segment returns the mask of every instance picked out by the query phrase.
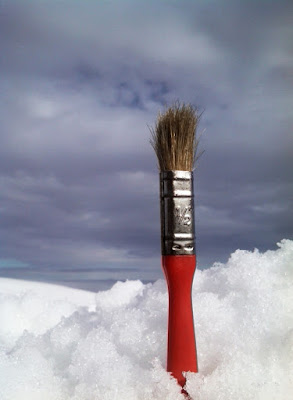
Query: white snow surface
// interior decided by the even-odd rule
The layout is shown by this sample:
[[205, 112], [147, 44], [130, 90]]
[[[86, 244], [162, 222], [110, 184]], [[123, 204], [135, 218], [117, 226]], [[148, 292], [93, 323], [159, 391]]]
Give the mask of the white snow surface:
[[[52, 285], [0, 278], [0, 400], [176, 400], [185, 399], [176, 382], [165, 370], [168, 297], [164, 280], [145, 285], [139, 281], [117, 282], [110, 290], [94, 293]], [[187, 390], [193, 400], [290, 400], [293, 395], [293, 241], [283, 239], [276, 250], [263, 253], [238, 250], [232, 254], [226, 264], [218, 263], [206, 270], [196, 270], [193, 288], [193, 304], [198, 356], [199, 374], [187, 373]]]

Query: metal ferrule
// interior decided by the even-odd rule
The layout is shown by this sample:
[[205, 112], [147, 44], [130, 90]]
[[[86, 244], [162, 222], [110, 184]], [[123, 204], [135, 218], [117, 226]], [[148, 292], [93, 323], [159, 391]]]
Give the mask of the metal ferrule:
[[191, 255], [195, 254], [194, 214], [193, 174], [191, 171], [165, 171], [160, 173], [160, 198], [161, 220], [161, 241], [162, 255]]

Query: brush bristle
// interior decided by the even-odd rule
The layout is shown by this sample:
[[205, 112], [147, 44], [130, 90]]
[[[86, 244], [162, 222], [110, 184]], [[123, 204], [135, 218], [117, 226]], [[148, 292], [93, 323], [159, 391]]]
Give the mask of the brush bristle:
[[177, 102], [161, 113], [159, 112], [155, 127], [150, 129], [152, 135], [151, 144], [154, 149], [158, 159], [159, 167], [161, 171], [170, 171], [175, 170], [190, 171], [194, 169], [195, 163], [198, 157], [196, 156], [198, 145], [198, 140], [196, 134], [196, 130], [199, 118], [199, 116], [196, 108], [189, 104], [187, 105]]

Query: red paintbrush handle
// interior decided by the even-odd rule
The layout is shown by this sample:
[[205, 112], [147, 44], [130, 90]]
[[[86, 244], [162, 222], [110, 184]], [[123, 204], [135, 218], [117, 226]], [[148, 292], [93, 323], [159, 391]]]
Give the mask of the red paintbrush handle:
[[167, 371], [171, 372], [181, 386], [184, 386], [186, 379], [182, 376], [182, 371], [198, 372], [197, 364], [196, 345], [195, 341], [191, 293], [192, 283], [196, 265], [196, 255], [168, 255], [162, 257], [162, 265], [168, 286], [169, 296], [168, 340], [167, 367]]

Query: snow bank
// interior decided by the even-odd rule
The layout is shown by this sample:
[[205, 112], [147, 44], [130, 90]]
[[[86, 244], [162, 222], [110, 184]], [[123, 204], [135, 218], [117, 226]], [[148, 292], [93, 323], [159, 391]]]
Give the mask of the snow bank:
[[[177, 384], [165, 371], [167, 310], [167, 295], [165, 282], [161, 280], [153, 284], [144, 285], [139, 281], [118, 282], [108, 291], [93, 293], [50, 285], [6, 279], [0, 279], [0, 400], [119, 400], [184, 399]], [[238, 250], [232, 254], [227, 264], [216, 264], [210, 269], [196, 272], [193, 291], [194, 314], [200, 372], [196, 374], [187, 373], [187, 389], [193, 399], [204, 400], [289, 400], [293, 394], [293, 241], [283, 240], [277, 250], [264, 253], [243, 251]]]

